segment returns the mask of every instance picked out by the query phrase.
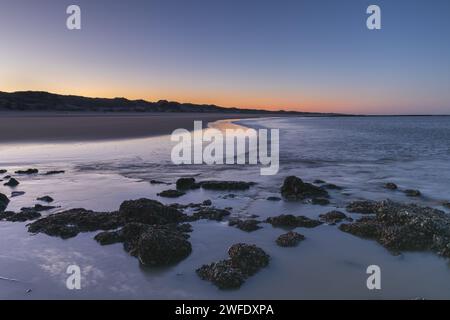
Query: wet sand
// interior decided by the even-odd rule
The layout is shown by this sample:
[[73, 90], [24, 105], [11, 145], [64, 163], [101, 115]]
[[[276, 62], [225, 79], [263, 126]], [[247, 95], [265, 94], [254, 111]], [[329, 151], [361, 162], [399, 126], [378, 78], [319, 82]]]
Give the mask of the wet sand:
[[68, 114], [60, 113], [27, 113], [0, 113], [0, 143], [31, 142], [49, 142], [82, 141], [110, 140], [149, 137], [167, 134], [178, 128], [192, 129], [194, 120], [202, 120], [205, 126], [210, 122], [225, 119], [239, 119], [277, 116], [277, 114], [250, 114], [228, 113], [141, 113], [111, 114], [89, 113]]

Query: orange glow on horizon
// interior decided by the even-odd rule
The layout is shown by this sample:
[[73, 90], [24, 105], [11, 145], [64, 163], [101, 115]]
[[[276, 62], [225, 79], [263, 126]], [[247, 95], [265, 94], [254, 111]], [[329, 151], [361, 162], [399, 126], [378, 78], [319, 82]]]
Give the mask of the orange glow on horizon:
[[[275, 111], [281, 110], [290, 111], [330, 113], [377, 114], [389, 113], [391, 111], [390, 102], [388, 98], [384, 99], [368, 99], [364, 101], [353, 101], [350, 99], [346, 100], [341, 96], [337, 98], [331, 97], [327, 99], [318, 97], [299, 98], [291, 95], [280, 96], [276, 94], [251, 92], [247, 94], [227, 92], [218, 92], [212, 93], [206, 92], [191, 92], [187, 90], [170, 90], [167, 88], [159, 88], [156, 90], [145, 90], [142, 88], [124, 88], [113, 83], [101, 88], [95, 88], [91, 86], [80, 87], [76, 89], [72, 89], [60, 84], [53, 84], [46, 87], [30, 84], [25, 88], [21, 86], [3, 86], [1, 91], [11, 92], [20, 91], [45, 91], [57, 94], [68, 95], [75, 95], [96, 98], [111, 98], [122, 97], [131, 100], [137, 100], [142, 99], [151, 102], [162, 100], [174, 101], [182, 103], [205, 104], [212, 104], [223, 107], [233, 108], [257, 109]], [[409, 101], [399, 101], [399, 105], [407, 105]]]

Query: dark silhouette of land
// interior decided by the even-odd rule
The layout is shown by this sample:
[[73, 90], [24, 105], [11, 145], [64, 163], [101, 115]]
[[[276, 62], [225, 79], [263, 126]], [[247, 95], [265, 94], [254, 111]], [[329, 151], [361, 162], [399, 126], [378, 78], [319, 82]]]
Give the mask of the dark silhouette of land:
[[93, 98], [70, 95], [62, 95], [45, 92], [35, 91], [24, 91], [10, 93], [0, 92], [0, 111], [26, 111], [33, 112], [40, 111], [75, 112], [166, 112], [223, 113], [256, 114], [280, 114], [303, 115], [315, 116], [322, 115], [338, 115], [336, 114], [327, 114], [279, 110], [275, 111], [235, 108], [227, 108], [215, 105], [203, 105], [188, 103], [184, 103], [162, 100], [155, 102], [151, 102], [143, 100], [129, 100], [125, 98]]

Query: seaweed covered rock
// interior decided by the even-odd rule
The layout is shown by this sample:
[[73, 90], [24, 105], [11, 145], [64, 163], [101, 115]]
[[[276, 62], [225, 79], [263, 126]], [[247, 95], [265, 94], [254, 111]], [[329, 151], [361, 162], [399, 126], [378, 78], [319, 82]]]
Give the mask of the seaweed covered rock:
[[54, 175], [63, 174], [66, 172], [63, 170], [51, 170], [53, 171], [48, 171], [43, 175]]
[[52, 206], [46, 206], [38, 204], [34, 205], [36, 206], [30, 207], [25, 207], [21, 208], [21, 211], [35, 211], [39, 212], [51, 210], [56, 208], [58, 207]]
[[204, 181], [199, 183], [202, 188], [208, 190], [228, 190], [226, 191], [235, 190], [246, 190], [248, 189], [255, 184], [254, 182], [232, 181]]
[[387, 200], [377, 203], [377, 210], [375, 216], [365, 217], [351, 224], [342, 224], [339, 228], [343, 231], [361, 237], [375, 240], [388, 249], [395, 252], [402, 251], [433, 251], [443, 256], [450, 257], [450, 217], [444, 212], [433, 208], [423, 207], [413, 204], [401, 204]]
[[193, 213], [194, 220], [195, 219], [205, 219], [218, 221], [222, 221], [224, 217], [228, 216], [232, 213], [229, 211], [224, 209], [212, 208], [203, 208], [198, 211]]
[[[151, 225], [159, 225], [174, 224], [186, 221], [188, 217], [176, 209], [172, 207], [164, 205], [158, 201], [147, 199], [124, 201], [117, 212], [96, 212], [84, 209], [74, 209], [50, 215], [35, 222], [29, 225], [29, 231], [33, 233], [37, 233], [41, 232], [51, 236], [58, 236], [62, 238], [70, 238], [75, 236], [81, 232], [89, 232], [101, 230], [113, 230], [133, 222]], [[36, 205], [34, 208], [25, 208], [23, 209], [32, 210], [46, 208], [45, 206]]]
[[164, 205], [158, 201], [142, 198], [143, 199], [125, 201], [121, 205], [119, 211], [125, 222], [136, 222], [148, 224], [154, 224], [158, 225], [179, 222], [185, 218], [185, 215], [175, 208]]
[[96, 212], [84, 209], [72, 209], [70, 210], [50, 215], [34, 222], [29, 225], [28, 231], [32, 233], [44, 233], [50, 236], [56, 236], [65, 239], [74, 237], [81, 232], [88, 232], [100, 230], [108, 230], [115, 229], [123, 225], [123, 220], [118, 212], [108, 213], [100, 212]]
[[48, 196], [44, 196], [42, 197], [38, 197], [37, 200], [40, 201], [46, 202], [49, 203], [53, 202], [54, 200], [52, 197]]
[[235, 219], [231, 219], [229, 222], [229, 226], [232, 226], [237, 228], [243, 231], [250, 232], [258, 230], [262, 228], [262, 227], [258, 225], [262, 222], [253, 219], [245, 220]]
[[8, 197], [5, 195], [1, 193], [0, 194], [0, 212], [4, 211], [7, 207], [10, 201]]
[[200, 268], [196, 270], [197, 274], [204, 280], [210, 281], [221, 289], [228, 289], [239, 288], [244, 283], [245, 279], [253, 275], [269, 264], [270, 258], [262, 249], [254, 245], [239, 243], [229, 247], [228, 254], [230, 259], [221, 261], [207, 265], [204, 265]]
[[254, 245], [250, 245], [242, 243], [238, 243], [231, 246], [228, 251], [228, 255], [230, 256], [231, 262], [232, 267], [239, 269], [246, 275], [250, 276], [254, 274], [269, 264], [270, 257], [260, 248]]
[[142, 265], [151, 266], [165, 266], [174, 264], [184, 259], [191, 253], [192, 249], [190, 242], [187, 241], [188, 236], [184, 233], [191, 231], [190, 225], [185, 224], [180, 226], [174, 225], [167, 225], [161, 226], [136, 223], [128, 223], [121, 230], [101, 232], [95, 236], [95, 240], [103, 245], [107, 245], [115, 243], [123, 243], [124, 249], [131, 255], [137, 257]]
[[362, 200], [360, 201], [354, 201], [347, 205], [346, 209], [347, 211], [352, 213], [367, 214], [375, 214], [377, 211], [379, 207], [380, 203], [375, 201], [367, 200]]
[[25, 175], [37, 174], [39, 171], [38, 169], [32, 168], [34, 169], [21, 170], [15, 171], [16, 174]]
[[276, 240], [277, 245], [281, 246], [282, 247], [292, 247], [297, 246], [300, 242], [304, 240], [305, 238], [304, 236], [296, 232], [290, 231], [290, 232], [280, 235]]
[[307, 217], [303, 216], [296, 216], [288, 214], [289, 215], [282, 215], [275, 217], [270, 217], [266, 219], [266, 222], [270, 224], [275, 227], [292, 228], [302, 227], [309, 228], [313, 228], [318, 226], [322, 224], [322, 222], [317, 220], [311, 219]]
[[161, 197], [171, 198], [175, 198], [180, 197], [184, 195], [185, 195], [185, 193], [177, 190], [165, 190], [160, 193], [156, 194]]
[[408, 189], [403, 192], [409, 197], [419, 197], [421, 196], [421, 192], [418, 190], [410, 189]]
[[32, 210], [28, 210], [26, 211], [22, 211], [17, 213], [8, 211], [0, 213], [0, 220], [5, 220], [11, 222], [23, 222], [37, 219], [41, 217], [41, 215], [39, 212]]
[[303, 182], [301, 179], [295, 176], [290, 176], [285, 179], [282, 187], [281, 188], [281, 193], [283, 197], [289, 200], [301, 200], [311, 198], [309, 199], [320, 198], [328, 198], [329, 196], [327, 191], [321, 187], [308, 183]]
[[398, 187], [395, 183], [389, 182], [385, 184], [384, 187], [385, 188], [391, 190], [397, 190], [398, 188]]
[[319, 215], [319, 220], [327, 223], [330, 224], [335, 224], [343, 221], [344, 220], [348, 220], [349, 218], [343, 213], [339, 211], [334, 210], [327, 213]]
[[174, 264], [186, 258], [192, 251], [191, 245], [181, 233], [168, 228], [156, 227], [151, 227], [140, 236], [137, 247], [137, 255], [141, 264], [148, 266], [162, 266]]
[[184, 190], [195, 189], [199, 187], [197, 184], [195, 179], [193, 178], [179, 178], [176, 182], [176, 188], [180, 190]]
[[221, 289], [233, 289], [238, 288], [244, 283], [246, 278], [242, 272], [238, 269], [231, 267], [231, 260], [223, 260], [218, 262], [214, 262], [208, 265], [204, 265], [198, 269], [196, 271], [200, 278], [211, 282]]

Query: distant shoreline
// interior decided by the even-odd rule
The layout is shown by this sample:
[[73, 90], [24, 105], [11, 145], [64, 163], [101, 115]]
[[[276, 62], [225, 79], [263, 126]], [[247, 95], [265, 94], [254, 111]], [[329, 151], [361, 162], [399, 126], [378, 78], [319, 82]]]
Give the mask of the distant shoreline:
[[143, 114], [131, 113], [108, 114], [96, 113], [81, 113], [73, 114], [44, 112], [46, 113], [33, 113], [20, 112], [4, 114], [0, 113], [0, 143], [6, 144], [15, 143], [41, 143], [78, 142], [131, 139], [136, 138], [143, 138], [168, 134], [177, 128], [193, 129], [193, 121], [202, 120], [205, 127], [211, 122], [222, 120], [243, 119], [286, 116], [282, 115], [223, 113], [147, 113]]

